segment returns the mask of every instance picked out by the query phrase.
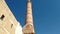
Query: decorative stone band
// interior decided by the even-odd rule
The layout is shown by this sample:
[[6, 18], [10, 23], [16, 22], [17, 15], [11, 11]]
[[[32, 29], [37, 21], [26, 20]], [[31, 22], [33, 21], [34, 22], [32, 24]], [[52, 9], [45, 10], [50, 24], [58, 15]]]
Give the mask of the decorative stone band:
[[27, 24], [23, 27], [23, 30], [22, 30], [24, 34], [30, 34], [34, 33], [34, 29], [33, 24], [29, 24], [31, 23]]

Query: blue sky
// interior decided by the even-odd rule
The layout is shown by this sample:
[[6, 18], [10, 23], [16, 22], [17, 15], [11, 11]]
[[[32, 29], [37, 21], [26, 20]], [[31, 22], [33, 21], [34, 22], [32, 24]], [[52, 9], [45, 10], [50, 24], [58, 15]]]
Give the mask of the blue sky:
[[[32, 1], [32, 5], [33, 15], [34, 26], [35, 30], [35, 34], [60, 34], [60, 0], [30, 0]], [[10, 9], [16, 18], [21, 24], [23, 27], [25, 18], [26, 6], [26, 0], [6, 0], [6, 2], [8, 5]]]

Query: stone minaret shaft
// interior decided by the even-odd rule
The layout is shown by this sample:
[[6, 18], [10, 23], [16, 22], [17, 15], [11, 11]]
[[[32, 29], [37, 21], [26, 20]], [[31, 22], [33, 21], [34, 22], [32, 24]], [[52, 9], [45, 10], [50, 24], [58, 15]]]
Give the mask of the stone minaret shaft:
[[27, 1], [27, 2], [26, 6], [27, 4], [26, 9], [26, 19], [25, 24], [32, 24], [33, 23], [32, 12], [31, 2], [29, 1]]
[[26, 14], [25, 25], [23, 28], [23, 34], [34, 34], [34, 30], [33, 23], [32, 12], [32, 5], [30, 1], [31, 0], [27, 0], [26, 7]]

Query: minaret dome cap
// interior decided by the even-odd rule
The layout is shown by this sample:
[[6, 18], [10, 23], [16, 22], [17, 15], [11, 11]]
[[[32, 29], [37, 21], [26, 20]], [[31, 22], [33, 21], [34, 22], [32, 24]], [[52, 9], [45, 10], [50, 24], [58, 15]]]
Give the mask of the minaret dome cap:
[[30, 3], [30, 0], [26, 0], [29, 1]]

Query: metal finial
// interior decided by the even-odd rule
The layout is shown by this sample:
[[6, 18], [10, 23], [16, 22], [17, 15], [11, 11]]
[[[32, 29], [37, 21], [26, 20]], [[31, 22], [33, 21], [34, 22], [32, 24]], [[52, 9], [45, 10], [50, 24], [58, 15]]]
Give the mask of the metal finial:
[[29, 1], [31, 0], [26, 0]]

